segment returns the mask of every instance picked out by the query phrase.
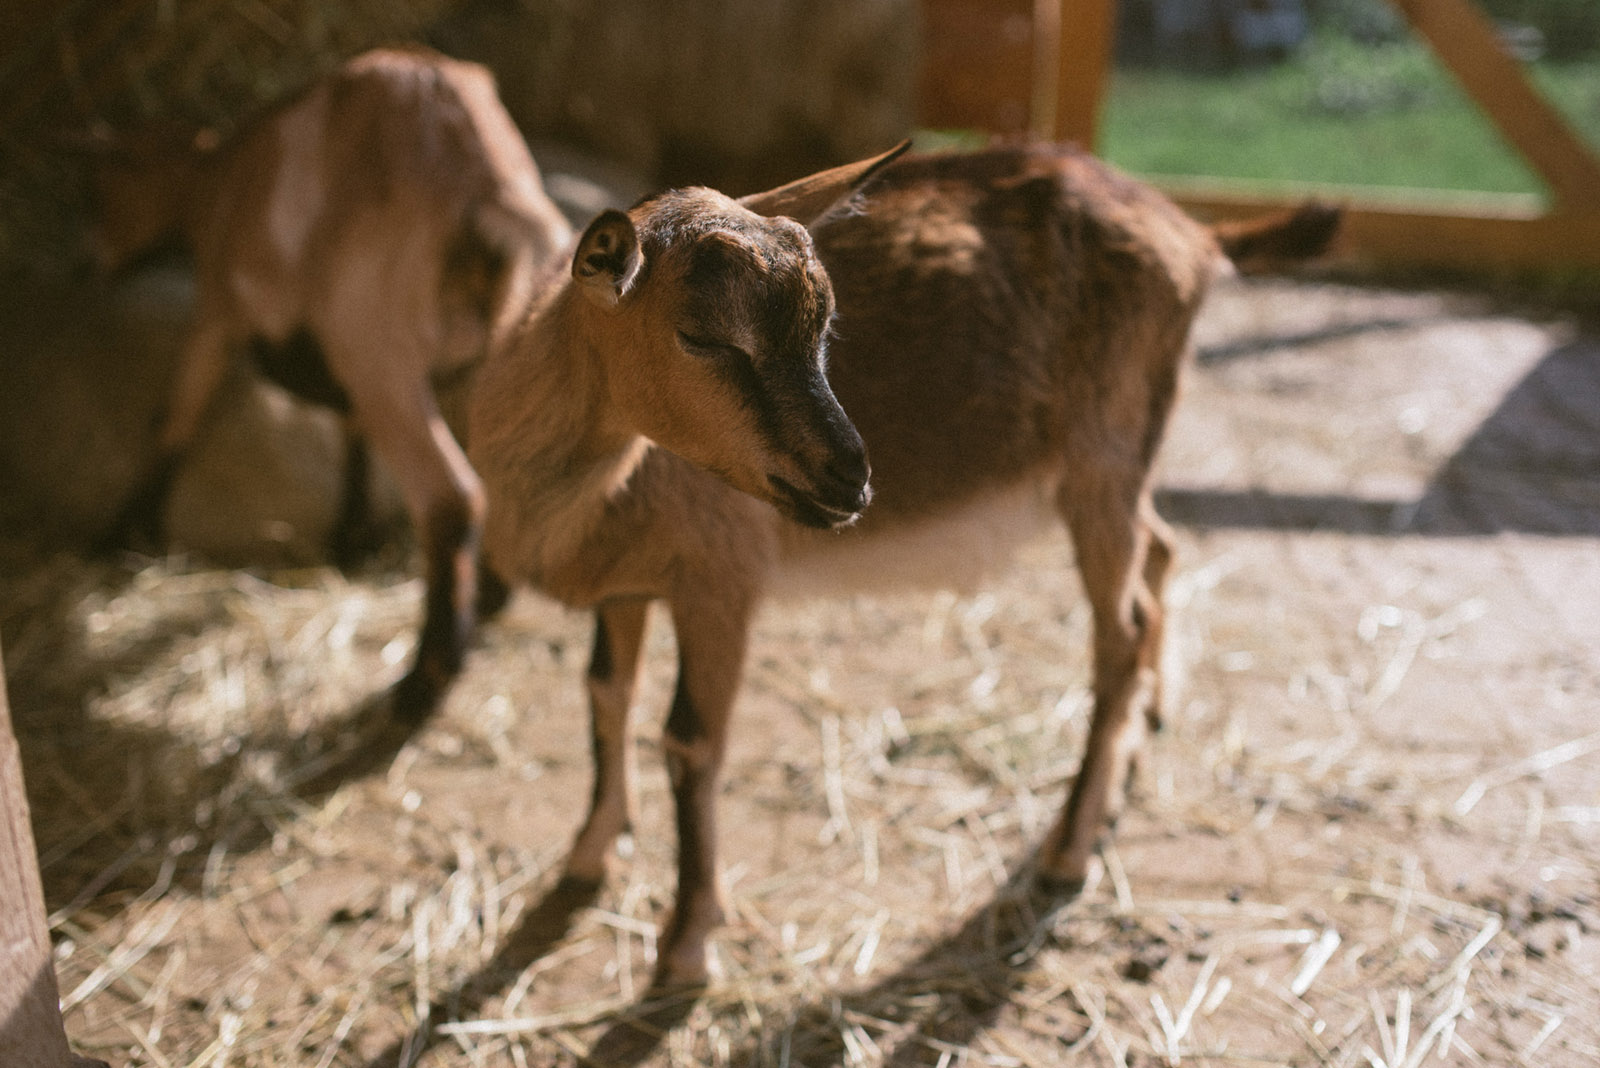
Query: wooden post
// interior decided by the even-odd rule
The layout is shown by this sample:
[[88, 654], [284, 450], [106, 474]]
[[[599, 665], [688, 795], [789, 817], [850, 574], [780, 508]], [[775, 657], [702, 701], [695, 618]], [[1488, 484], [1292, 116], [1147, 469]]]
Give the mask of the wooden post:
[[1115, 29], [1116, 0], [1040, 0], [1035, 24], [1049, 30], [1052, 13], [1054, 18], [1054, 37], [1045, 32], [1040, 35], [1048, 44], [1053, 44], [1056, 60], [1054, 67], [1054, 114], [1048, 129], [1055, 140], [1074, 141], [1090, 151], [1095, 148], [1101, 103], [1109, 69]]
[[75, 1057], [70, 1053], [62, 1022], [35, 849], [23, 785], [20, 755], [12, 728], [0, 664], [0, 1064], [9, 1068], [83, 1068], [104, 1063]]
[[1560, 210], [1600, 209], [1600, 164], [1588, 146], [1572, 131], [1563, 118], [1530, 84], [1519, 62], [1506, 52], [1492, 23], [1468, 0], [1393, 0], [1420, 35], [1424, 37], [1502, 134], [1547, 182]]
[[1036, 18], [1039, 4], [1053, 4], [1057, 0], [921, 0], [923, 51], [918, 91], [918, 122], [926, 127], [956, 129], [975, 128], [996, 133], [1016, 134], [1028, 129], [1038, 87], [1037, 34]]

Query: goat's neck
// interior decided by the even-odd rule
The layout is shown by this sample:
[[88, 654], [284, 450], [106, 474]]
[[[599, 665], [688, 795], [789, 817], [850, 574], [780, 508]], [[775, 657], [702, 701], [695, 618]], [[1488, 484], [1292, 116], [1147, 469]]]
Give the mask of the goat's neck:
[[620, 422], [611, 399], [602, 352], [579, 322], [584, 313], [570, 287], [563, 287], [550, 302], [535, 312], [525, 329], [482, 371], [470, 435], [482, 448], [473, 450], [492, 492], [486, 543], [492, 556], [505, 557], [506, 564], [561, 596], [562, 577], [592, 539], [603, 536], [608, 504], [623, 492], [652, 445]]

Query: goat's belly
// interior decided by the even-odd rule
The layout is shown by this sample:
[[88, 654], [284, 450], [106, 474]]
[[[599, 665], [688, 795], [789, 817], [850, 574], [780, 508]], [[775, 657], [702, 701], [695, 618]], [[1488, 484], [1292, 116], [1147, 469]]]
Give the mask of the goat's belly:
[[907, 520], [887, 519], [880, 526], [871, 522], [871, 505], [862, 527], [836, 532], [787, 530], [783, 558], [768, 593], [775, 598], [788, 599], [812, 596], [832, 596], [899, 588], [947, 589], [967, 593], [977, 588], [985, 578], [1002, 569], [1020, 546], [1059, 521], [1054, 504], [1054, 480], [1031, 480], [1024, 484], [993, 491], [936, 515]]

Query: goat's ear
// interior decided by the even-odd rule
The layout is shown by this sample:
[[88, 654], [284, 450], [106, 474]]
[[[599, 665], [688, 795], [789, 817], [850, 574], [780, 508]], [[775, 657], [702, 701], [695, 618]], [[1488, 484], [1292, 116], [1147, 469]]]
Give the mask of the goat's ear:
[[911, 143], [907, 139], [886, 152], [867, 159], [822, 171], [771, 190], [741, 198], [740, 204], [762, 216], [787, 216], [809, 227], [819, 222], [845, 203], [855, 191], [883, 167], [906, 151]]
[[607, 307], [612, 307], [626, 294], [640, 270], [642, 259], [636, 230], [629, 216], [618, 210], [610, 209], [599, 215], [587, 228], [578, 245], [572, 264], [572, 276], [589, 298]]

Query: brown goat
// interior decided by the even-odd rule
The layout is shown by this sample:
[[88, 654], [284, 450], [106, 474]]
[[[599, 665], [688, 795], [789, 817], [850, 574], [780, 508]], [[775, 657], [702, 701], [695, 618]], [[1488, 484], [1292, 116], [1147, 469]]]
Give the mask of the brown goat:
[[[495, 568], [598, 615], [589, 680], [597, 770], [592, 808], [566, 865], [570, 879], [597, 881], [635, 806], [626, 758], [629, 713], [649, 599], [665, 599], [677, 636], [681, 668], [664, 738], [678, 815], [680, 886], [657, 969], [661, 982], [702, 980], [707, 936], [723, 915], [716, 875], [714, 800], [752, 615], [763, 596], [909, 580], [959, 586], [1053, 513], [1069, 528], [1092, 613], [1094, 711], [1081, 772], [1037, 859], [1040, 876], [1059, 887], [1082, 883], [1147, 724], [1157, 722], [1163, 589], [1173, 560], [1172, 537], [1150, 503], [1150, 469], [1177, 391], [1192, 318], [1227, 249], [1304, 256], [1327, 242], [1336, 216], [1320, 209], [1213, 234], [1149, 188], [1067, 148], [1041, 147], [869, 162], [738, 202], [701, 188], [667, 193], [597, 219], [579, 242], [570, 283], [548, 293], [515, 340], [488, 360], [473, 394], [471, 455], [489, 490], [485, 551]], [[860, 210], [824, 216], [838, 194], [877, 171]], [[782, 215], [821, 220], [808, 232]], [[837, 334], [827, 342], [836, 298]]]
[[[305, 398], [341, 408], [394, 474], [428, 561], [425, 616], [415, 665], [393, 694], [397, 713], [412, 719], [428, 712], [459, 667], [476, 616], [476, 549], [483, 510], [482, 487], [437, 409], [433, 381], [468, 366], [520, 314], [545, 268], [571, 241], [571, 229], [544, 192], [538, 170], [483, 67], [418, 50], [378, 50], [351, 60], [220, 148], [197, 144], [177, 153], [104, 165], [99, 170], [101, 260], [114, 266], [176, 228], [194, 249], [197, 307], [159, 437], [157, 463], [122, 512], [113, 539], [140, 528], [154, 535], [175, 467], [196, 436], [236, 344], [253, 341], [262, 370]], [[352, 521], [365, 467], [353, 461], [337, 536]]]

